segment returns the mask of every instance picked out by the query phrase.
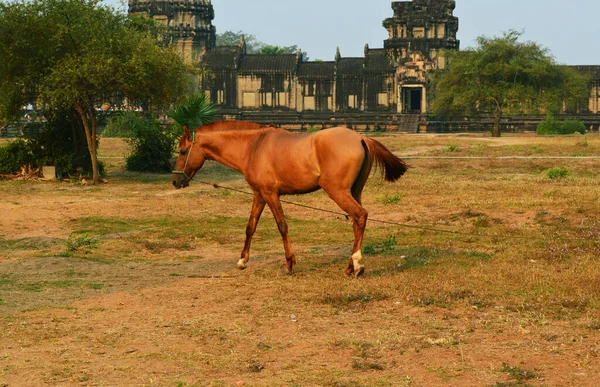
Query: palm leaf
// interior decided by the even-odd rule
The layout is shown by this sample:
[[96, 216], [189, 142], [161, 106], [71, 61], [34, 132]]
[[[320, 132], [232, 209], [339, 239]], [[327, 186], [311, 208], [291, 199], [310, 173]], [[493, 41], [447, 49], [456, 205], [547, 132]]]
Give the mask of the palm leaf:
[[190, 97], [185, 103], [174, 109], [168, 115], [176, 122], [183, 127], [194, 129], [204, 124], [212, 122], [218, 112], [218, 107], [211, 102], [205, 94], [197, 94]]

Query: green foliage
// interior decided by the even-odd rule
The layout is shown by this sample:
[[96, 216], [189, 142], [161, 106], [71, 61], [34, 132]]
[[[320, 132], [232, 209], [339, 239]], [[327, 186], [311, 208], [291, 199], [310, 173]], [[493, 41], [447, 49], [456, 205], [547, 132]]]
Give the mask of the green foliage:
[[313, 133], [318, 132], [322, 129], [315, 127], [311, 127], [306, 130], [307, 133]]
[[401, 202], [403, 195], [400, 193], [394, 193], [396, 194], [388, 195], [384, 196], [381, 200], [381, 203], [386, 204], [397, 204]]
[[432, 79], [432, 89], [434, 96], [432, 112], [442, 115], [472, 115], [487, 114], [494, 117], [494, 136], [500, 136], [499, 122], [504, 115], [545, 111], [555, 114], [559, 112], [565, 102], [568, 109], [582, 105], [588, 97], [587, 79], [571, 69], [557, 64], [546, 49], [533, 42], [520, 42], [521, 32], [509, 31], [501, 37], [488, 38], [484, 36], [477, 38], [477, 48], [449, 53], [448, 62], [448, 69], [437, 72]]
[[133, 133], [133, 127], [138, 124], [139, 120], [139, 114], [130, 110], [125, 112], [121, 112], [112, 117], [106, 126], [102, 134], [103, 137], [118, 138], [127, 138], [132, 137]]
[[560, 134], [561, 130], [561, 124], [559, 120], [554, 117], [550, 116], [539, 123], [536, 129], [536, 135], [551, 135]]
[[139, 118], [136, 120], [130, 120], [131, 137], [127, 140], [132, 149], [132, 154], [126, 159], [126, 169], [132, 171], [158, 173], [169, 173], [172, 169], [170, 160], [174, 151], [175, 141], [176, 136], [172, 131], [164, 129], [159, 122], [152, 120], [144, 120]]
[[[286, 46], [276, 46], [267, 44], [256, 39], [254, 35], [245, 33], [242, 31], [235, 32], [231, 31], [226, 31], [220, 34], [217, 34], [216, 41], [217, 46], [239, 46], [243, 38], [246, 45], [247, 54], [269, 54], [273, 55], [290, 54], [296, 54], [298, 50], [298, 45]], [[308, 61], [309, 58], [306, 52], [302, 52], [303, 61]]]
[[24, 139], [16, 139], [18, 140], [11, 141], [0, 147], [0, 173], [14, 173], [18, 172], [21, 166], [30, 164], [31, 165], [35, 164], [35, 160], [32, 154], [30, 145]]
[[510, 377], [522, 382], [523, 381], [532, 379], [536, 379], [540, 377], [540, 375], [533, 371], [527, 370], [517, 366], [509, 366], [505, 363], [503, 363], [503, 368], [500, 370], [503, 372], [507, 372]]
[[539, 124], [536, 130], [536, 135], [562, 135], [573, 134], [577, 133], [584, 134], [586, 133], [586, 128], [583, 122], [579, 120], [566, 120], [562, 123], [557, 119], [555, 117], [549, 116]]
[[552, 168], [545, 171], [544, 174], [547, 178], [553, 180], [566, 178], [569, 174], [569, 170], [565, 168]]
[[192, 130], [202, 125], [213, 121], [219, 109], [213, 104], [210, 101], [206, 94], [197, 94], [188, 98], [188, 100], [170, 112], [169, 115], [175, 122], [181, 126]]
[[574, 119], [576, 120], [565, 120], [562, 125], [561, 130], [561, 134], [573, 134], [578, 133], [582, 134], [582, 135], [586, 133], [586, 128], [584, 123], [580, 120]]
[[397, 246], [397, 241], [395, 235], [390, 235], [384, 239], [381, 243], [373, 243], [367, 244], [363, 246], [363, 253], [366, 255], [384, 254], [388, 254], [395, 251]]
[[[0, 173], [17, 173], [21, 166], [28, 165], [39, 167], [46, 165], [52, 165], [60, 167], [64, 174], [74, 173], [79, 171], [85, 174], [91, 172], [91, 161], [83, 131], [80, 126], [71, 126], [71, 120], [68, 113], [51, 112], [45, 112], [50, 121], [40, 127], [39, 133], [28, 134], [25, 139], [18, 139], [0, 147]], [[103, 165], [99, 162], [99, 171], [103, 172]]]
[[452, 153], [460, 151], [458, 145], [454, 144], [452, 144], [442, 150], [447, 153]]
[[93, 249], [97, 247], [99, 243], [98, 239], [90, 236], [87, 234], [80, 235], [73, 235], [68, 238], [64, 243], [66, 251], [66, 256], [76, 252], [81, 252], [87, 255]]
[[[77, 112], [70, 119], [81, 124], [90, 143], [95, 143], [98, 118], [96, 108], [113, 98], [126, 99], [137, 106], [143, 106], [146, 110], [162, 108], [177, 100], [188, 89], [189, 81], [188, 69], [175, 51], [159, 46], [159, 29], [154, 21], [129, 16], [120, 10], [106, 5], [98, 0], [39, 0], [31, 2], [20, 2], [0, 3], [0, 58], [11, 58], [0, 62], [0, 117], [15, 117], [22, 106], [32, 103], [52, 109]], [[96, 146], [89, 149], [94, 181], [98, 181]]]

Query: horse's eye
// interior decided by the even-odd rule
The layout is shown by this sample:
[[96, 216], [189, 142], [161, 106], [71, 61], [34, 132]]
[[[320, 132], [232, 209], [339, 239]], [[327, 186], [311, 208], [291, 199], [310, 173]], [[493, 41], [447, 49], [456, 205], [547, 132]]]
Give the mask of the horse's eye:
[[186, 153], [186, 151], [184, 150], [180, 150], [179, 153], [181, 155], [185, 155]]

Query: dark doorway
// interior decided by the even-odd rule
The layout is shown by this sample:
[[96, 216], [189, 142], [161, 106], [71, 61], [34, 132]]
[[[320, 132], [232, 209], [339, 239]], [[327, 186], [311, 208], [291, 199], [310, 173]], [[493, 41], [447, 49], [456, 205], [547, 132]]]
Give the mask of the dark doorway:
[[403, 113], [420, 113], [422, 110], [421, 102], [422, 104], [423, 89], [420, 87], [407, 87], [402, 89], [403, 91]]

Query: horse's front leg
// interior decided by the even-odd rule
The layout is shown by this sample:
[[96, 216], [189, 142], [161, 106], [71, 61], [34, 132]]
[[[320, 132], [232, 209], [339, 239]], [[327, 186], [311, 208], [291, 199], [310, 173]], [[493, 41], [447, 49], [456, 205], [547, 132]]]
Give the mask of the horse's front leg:
[[241, 270], [246, 269], [250, 251], [251, 241], [256, 229], [258, 223], [265, 206], [265, 201], [262, 196], [259, 192], [255, 192], [252, 206], [251, 213], [247, 226], [246, 231], [246, 238], [244, 247], [242, 252], [241, 257], [236, 266]]
[[288, 228], [283, 211], [279, 197], [279, 194], [275, 194], [265, 195], [263, 194], [266, 201], [273, 214], [277, 224], [279, 230], [282, 237], [285, 252], [286, 260], [286, 269], [289, 274], [293, 274], [293, 267], [296, 262], [296, 259], [291, 247], [291, 244], [288, 235]]

